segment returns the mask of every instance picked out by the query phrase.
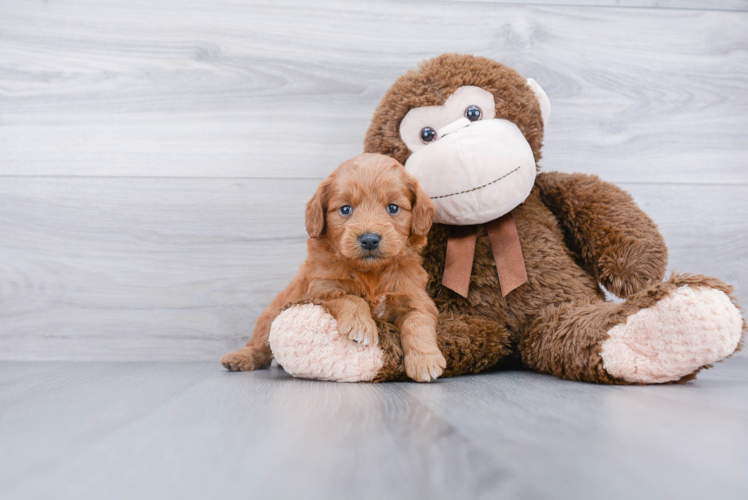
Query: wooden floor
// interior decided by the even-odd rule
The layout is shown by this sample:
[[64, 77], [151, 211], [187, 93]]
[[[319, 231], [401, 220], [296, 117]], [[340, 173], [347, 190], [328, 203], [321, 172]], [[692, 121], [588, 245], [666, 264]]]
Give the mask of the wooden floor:
[[699, 379], [686, 385], [611, 387], [564, 381], [530, 372], [506, 372], [441, 380], [436, 383], [344, 384], [293, 379], [278, 368], [252, 373], [227, 373], [217, 363], [197, 362], [174, 363], [0, 362], [0, 499], [13, 500], [213, 498], [348, 499], [741, 499], [748, 498], [748, 359], [735, 357], [700, 375]]

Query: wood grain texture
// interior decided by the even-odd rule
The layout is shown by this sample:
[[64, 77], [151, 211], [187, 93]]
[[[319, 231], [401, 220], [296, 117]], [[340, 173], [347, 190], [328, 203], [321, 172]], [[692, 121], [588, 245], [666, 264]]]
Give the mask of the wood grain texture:
[[[0, 359], [165, 360], [215, 359], [248, 341], [257, 316], [272, 297], [289, 283], [305, 256], [304, 205], [316, 189], [317, 180], [251, 179], [126, 179], [28, 178], [6, 178], [0, 185], [0, 346]], [[742, 304], [748, 304], [748, 234], [744, 229], [748, 216], [748, 200], [743, 186], [624, 184], [659, 225], [670, 247], [670, 268], [680, 272], [694, 272], [717, 276], [736, 286]]]
[[193, 359], [216, 354], [248, 339], [255, 320], [268, 301], [289, 282], [305, 255], [304, 203], [313, 193], [317, 182], [238, 179], [88, 179], [10, 179], [0, 189], [0, 234], [4, 234], [0, 252], [1, 356], [65, 357], [97, 359], [100, 355], [136, 359], [149, 351], [148, 359]]
[[113, 176], [324, 177], [336, 164], [360, 152], [363, 136], [376, 104], [395, 78], [424, 59], [443, 52], [475, 53], [501, 60], [543, 84], [554, 106], [542, 162], [547, 169], [599, 173], [616, 182], [748, 183], [748, 68], [744, 60], [748, 39], [748, 13], [723, 11], [528, 5], [477, 2], [323, 1], [232, 2], [225, 0], [114, 1], [72, 0], [48, 3], [7, 0], [0, 4], [0, 175]]
[[0, 359], [169, 360], [213, 359], [245, 342], [261, 309], [291, 279], [304, 256], [303, 206], [319, 180], [343, 160], [360, 152], [362, 139], [376, 104], [394, 79], [422, 59], [450, 50], [485, 55], [507, 63], [543, 84], [554, 105], [542, 162], [544, 169], [595, 173], [628, 189], [660, 226], [670, 246], [672, 269], [716, 275], [737, 286], [737, 295], [747, 304], [748, 241], [748, 69], [744, 56], [748, 40], [748, 14], [739, 0], [718, 2], [641, 0], [601, 1], [594, 5], [526, 5], [491, 2], [240, 1], [216, 0], [111, 1], [69, 0], [46, 2], [0, 1], [0, 288]]
[[529, 372], [507, 372], [463, 377], [430, 383], [343, 384], [292, 379], [278, 368], [252, 373], [228, 373], [215, 363], [0, 363], [0, 496], [4, 499], [160, 499], [164, 498], [401, 499], [698, 499], [742, 500], [748, 496], [748, 358], [729, 359], [685, 386], [609, 387], [565, 381]]
[[723, 10], [744, 11], [748, 10], [748, 0], [721, 0], [717, 1], [707, 0], [448, 0], [453, 1], [499, 3], [530, 5], [577, 6], [612, 7], [646, 8], [665, 9], [688, 9], [711, 10]]

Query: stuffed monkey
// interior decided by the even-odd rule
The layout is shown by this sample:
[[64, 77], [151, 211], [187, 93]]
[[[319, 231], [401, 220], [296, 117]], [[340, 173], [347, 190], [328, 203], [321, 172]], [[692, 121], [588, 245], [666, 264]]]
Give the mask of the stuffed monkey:
[[[442, 376], [452, 376], [511, 366], [521, 366], [567, 379], [609, 384], [646, 384], [684, 381], [694, 378], [698, 371], [734, 353], [741, 345], [746, 326], [729, 287], [716, 278], [676, 274], [663, 282], [667, 256], [666, 246], [653, 221], [637, 207], [628, 193], [592, 175], [554, 173], [538, 173], [544, 129], [550, 114], [550, 102], [540, 86], [508, 67], [486, 58], [448, 54], [424, 62], [416, 71], [409, 71], [392, 85], [377, 108], [365, 139], [365, 152], [385, 154], [397, 159], [415, 176], [436, 207], [435, 218], [424, 253], [424, 266], [429, 275], [427, 290], [439, 309], [438, 339], [448, 366]], [[308, 303], [289, 306], [271, 325], [270, 344], [277, 362], [294, 376], [341, 381], [378, 381], [404, 379], [403, 357], [396, 328], [380, 322], [379, 345], [361, 346], [338, 334], [334, 318], [320, 305]], [[607, 302], [601, 285], [624, 302]]]

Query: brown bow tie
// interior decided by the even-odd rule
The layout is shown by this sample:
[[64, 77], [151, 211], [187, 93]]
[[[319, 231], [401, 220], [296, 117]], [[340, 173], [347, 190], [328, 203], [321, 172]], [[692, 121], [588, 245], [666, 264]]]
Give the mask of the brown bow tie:
[[[503, 296], [507, 295], [512, 291], [527, 281], [526, 269], [514, 218], [511, 212], [486, 224], [487, 230]], [[462, 296], [467, 297], [468, 293], [477, 237], [477, 224], [468, 226], [450, 226], [450, 232], [448, 240], [445, 267], [442, 284]]]

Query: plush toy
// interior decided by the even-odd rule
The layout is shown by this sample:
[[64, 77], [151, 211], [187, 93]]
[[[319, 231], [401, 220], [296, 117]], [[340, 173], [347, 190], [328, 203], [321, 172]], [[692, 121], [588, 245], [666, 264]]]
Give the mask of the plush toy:
[[[538, 83], [497, 62], [480, 57], [446, 54], [430, 60], [399, 78], [385, 95], [377, 109], [365, 139], [365, 151], [386, 154], [400, 161], [418, 180], [435, 205], [436, 215], [424, 253], [424, 266], [430, 277], [427, 289], [440, 311], [438, 326], [439, 345], [447, 361], [446, 377], [498, 368], [521, 366], [567, 379], [612, 384], [649, 384], [691, 380], [703, 368], [739, 350], [746, 325], [729, 287], [716, 278], [677, 274], [664, 281], [667, 249], [654, 223], [637, 207], [628, 193], [591, 175], [538, 172], [544, 129], [550, 114], [550, 102]], [[337, 332], [335, 319], [321, 306], [308, 303], [289, 306], [273, 323], [269, 341], [277, 362], [294, 376], [339, 381], [379, 381], [404, 379], [403, 357], [396, 328], [381, 322], [377, 346], [360, 346]], [[621, 304], [607, 301], [600, 285], [624, 300]]]

